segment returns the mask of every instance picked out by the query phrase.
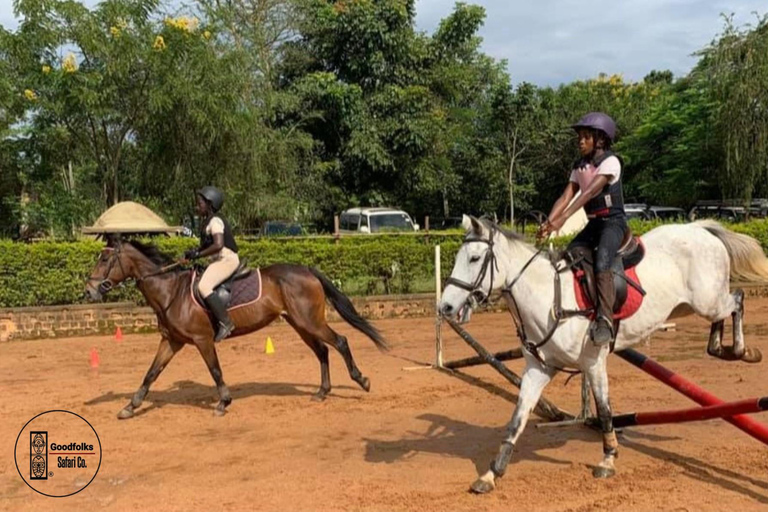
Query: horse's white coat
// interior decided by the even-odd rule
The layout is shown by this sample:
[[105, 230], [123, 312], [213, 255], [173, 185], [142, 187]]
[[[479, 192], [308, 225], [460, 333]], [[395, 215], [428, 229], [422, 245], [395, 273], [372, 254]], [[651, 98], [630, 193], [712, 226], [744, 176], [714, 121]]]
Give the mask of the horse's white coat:
[[[729, 292], [730, 277], [768, 281], [768, 261], [758, 243], [752, 238], [729, 231], [714, 221], [700, 221], [692, 224], [661, 226], [642, 236], [647, 254], [637, 267], [637, 276], [647, 293], [639, 310], [631, 317], [622, 321], [617, 335], [615, 349], [620, 350], [644, 341], [674, 313], [694, 311], [714, 324], [734, 314], [735, 321], [733, 354], [739, 358], [745, 353], [738, 296]], [[594, 346], [588, 335], [589, 321], [581, 316], [563, 320], [549, 342], [540, 349], [540, 354], [547, 365], [581, 369], [589, 379], [601, 417], [610, 416], [606, 359], [609, 353], [608, 345]], [[512, 288], [529, 341], [542, 340], [555, 321], [552, 312], [554, 301], [554, 270], [546, 255], [534, 260]], [[490, 271], [479, 285], [481, 291], [498, 290], [512, 282], [535, 253], [536, 249], [522, 241], [506, 236], [488, 223], [464, 216], [464, 226], [472, 238], [488, 239], [492, 237], [498, 270], [493, 273], [493, 284]], [[524, 350], [526, 362], [519, 402], [509, 426], [505, 443], [514, 445], [553, 371]], [[451, 277], [466, 283], [474, 283], [481, 272], [488, 244], [468, 241], [458, 251]], [[470, 292], [449, 284], [443, 292], [440, 308], [444, 315], [454, 315], [467, 303]], [[572, 272], [561, 273], [562, 308], [578, 309], [574, 294]], [[489, 471], [473, 484], [473, 490], [487, 492], [494, 488], [494, 473]], [[613, 472], [613, 455], [606, 454], [600, 466]], [[608, 423], [606, 435], [613, 430]]]

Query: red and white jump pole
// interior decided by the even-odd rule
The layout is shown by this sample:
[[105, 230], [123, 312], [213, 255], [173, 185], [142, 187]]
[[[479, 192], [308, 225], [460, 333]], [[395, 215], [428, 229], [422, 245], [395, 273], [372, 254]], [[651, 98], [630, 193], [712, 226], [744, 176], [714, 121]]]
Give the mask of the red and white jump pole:
[[652, 412], [631, 413], [613, 416], [613, 426], [617, 428], [639, 425], [666, 424], [708, 420], [716, 418], [727, 418], [733, 416], [764, 411], [768, 409], [768, 397], [762, 397], [708, 406], [677, 410]]
[[768, 409], [768, 397], [751, 399], [727, 403], [709, 392], [659, 364], [646, 356], [632, 349], [625, 349], [615, 354], [618, 356], [705, 407], [683, 410], [628, 414], [614, 417], [614, 427], [703, 420], [721, 417], [746, 433], [768, 445], [768, 427], [743, 414], [758, 412]]

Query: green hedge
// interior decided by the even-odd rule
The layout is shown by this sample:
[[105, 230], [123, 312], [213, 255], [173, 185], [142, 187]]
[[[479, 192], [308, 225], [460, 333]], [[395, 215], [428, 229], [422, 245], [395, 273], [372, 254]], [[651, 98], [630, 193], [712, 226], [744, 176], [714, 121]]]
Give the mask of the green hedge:
[[[442, 266], [451, 268], [455, 254], [461, 242], [461, 234], [450, 235], [425, 237], [384, 236], [343, 238], [336, 243], [331, 239], [280, 239], [238, 240], [241, 258], [248, 258], [250, 265], [261, 267], [280, 262], [301, 264], [316, 267], [330, 277], [347, 294], [417, 293], [434, 290], [434, 245], [439, 242], [443, 249]], [[64, 243], [46, 242], [28, 244], [0, 241], [0, 307], [40, 306], [85, 303], [84, 285], [95, 265], [102, 243], [88, 241]], [[157, 239], [158, 248], [177, 258], [187, 249], [196, 245], [196, 239]], [[111, 292], [107, 299], [111, 301], [131, 300], [139, 303], [143, 302], [135, 286], [129, 285]]]
[[[352, 295], [413, 293], [434, 291], [434, 244], [441, 244], [441, 261], [443, 277], [449, 276], [462, 236], [459, 232], [445, 235], [432, 235], [429, 240], [422, 236], [363, 236], [343, 238], [336, 243], [329, 238], [239, 240], [241, 257], [248, 258], [251, 265], [261, 267], [280, 262], [296, 263], [316, 267], [330, 277], [346, 293]], [[66, 243], [44, 242], [29, 244], [0, 241], [0, 307], [34, 306], [85, 303], [84, 284], [94, 266], [102, 243], [89, 241]], [[755, 237], [764, 249], [768, 248], [768, 221], [757, 220], [745, 224], [729, 225], [730, 229]], [[158, 248], [176, 257], [197, 243], [194, 239], [173, 238], [158, 240]], [[142, 299], [133, 285], [113, 291], [108, 297], [109, 301], [130, 300], [141, 303]], [[643, 234], [660, 223], [631, 221], [630, 225], [635, 233]], [[564, 247], [570, 240], [570, 236], [554, 240], [555, 247]]]

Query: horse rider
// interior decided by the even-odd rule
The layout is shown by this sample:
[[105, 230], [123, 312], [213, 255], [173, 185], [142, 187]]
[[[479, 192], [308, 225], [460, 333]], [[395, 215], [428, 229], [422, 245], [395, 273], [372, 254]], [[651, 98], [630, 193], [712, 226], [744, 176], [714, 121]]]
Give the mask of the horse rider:
[[[622, 181], [622, 160], [610, 150], [616, 135], [616, 124], [610, 116], [601, 112], [593, 112], [583, 116], [572, 128], [578, 133], [578, 148], [581, 156], [573, 165], [569, 181], [563, 193], [555, 203], [547, 219], [541, 226], [537, 235], [540, 239], [561, 229], [568, 218], [584, 206], [589, 222], [567, 247], [573, 256], [595, 253], [594, 266], [597, 285], [597, 314], [592, 330], [592, 342], [599, 345], [611, 342], [614, 338], [613, 325], [613, 307], [616, 295], [611, 267], [628, 229], [626, 214], [624, 208]], [[581, 196], [570, 204], [580, 190]]]
[[196, 212], [201, 217], [200, 240], [199, 247], [187, 250], [184, 255], [184, 260], [193, 260], [205, 257], [209, 258], [209, 263], [199, 282], [198, 288], [201, 295], [218, 322], [218, 326], [214, 341], [219, 342], [231, 334], [235, 327], [228, 314], [226, 307], [221, 301], [218, 295], [214, 293], [214, 289], [233, 274], [239, 266], [238, 247], [236, 243], [229, 223], [219, 212], [224, 203], [224, 194], [214, 186], [205, 186], [196, 192]]

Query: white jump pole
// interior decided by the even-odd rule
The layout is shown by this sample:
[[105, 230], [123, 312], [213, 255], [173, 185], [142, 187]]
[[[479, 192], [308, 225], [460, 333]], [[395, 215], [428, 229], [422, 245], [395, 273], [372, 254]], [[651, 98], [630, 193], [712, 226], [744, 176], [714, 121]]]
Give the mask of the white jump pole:
[[443, 368], [443, 357], [441, 332], [442, 320], [439, 309], [441, 298], [441, 250], [440, 245], [435, 245], [435, 293], [436, 301], [435, 306], [436, 316], [435, 320], [436, 340], [436, 361], [435, 363], [438, 368]]
[[439, 311], [439, 306], [441, 299], [441, 269], [440, 246], [436, 244], [435, 249], [435, 325], [436, 339], [435, 344], [436, 354], [434, 364], [416, 366], [404, 367], [403, 370], [410, 371], [422, 370], [427, 369], [444, 368], [443, 363], [442, 334], [441, 336], [442, 318]]

